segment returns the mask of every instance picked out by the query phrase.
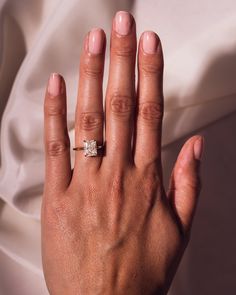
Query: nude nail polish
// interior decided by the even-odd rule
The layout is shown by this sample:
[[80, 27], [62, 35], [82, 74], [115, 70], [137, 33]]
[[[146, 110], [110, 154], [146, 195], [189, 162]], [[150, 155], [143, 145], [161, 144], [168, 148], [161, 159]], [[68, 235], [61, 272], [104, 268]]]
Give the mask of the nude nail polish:
[[196, 160], [201, 160], [203, 152], [204, 146], [204, 141], [203, 137], [200, 137], [195, 141], [194, 146], [194, 156]]
[[124, 11], [118, 11], [115, 16], [115, 25], [114, 27], [117, 33], [121, 35], [128, 35], [131, 29], [132, 24], [132, 20], [130, 14], [128, 12]]
[[57, 73], [51, 73], [49, 80], [48, 87], [48, 91], [50, 95], [54, 97], [59, 95], [61, 92], [61, 76]]
[[93, 28], [89, 33], [88, 48], [90, 53], [94, 54], [98, 54], [102, 53], [103, 49], [104, 41], [104, 36], [103, 31], [99, 28]]
[[148, 54], [154, 54], [157, 50], [159, 42], [159, 40], [154, 32], [150, 31], [145, 31], [143, 35], [142, 42], [144, 52]]

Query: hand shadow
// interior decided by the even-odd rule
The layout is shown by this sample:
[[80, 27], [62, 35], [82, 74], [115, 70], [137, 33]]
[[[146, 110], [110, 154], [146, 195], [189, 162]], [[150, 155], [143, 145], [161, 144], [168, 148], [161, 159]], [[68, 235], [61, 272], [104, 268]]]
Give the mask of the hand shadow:
[[[231, 113], [204, 127], [168, 145], [163, 148], [163, 167], [165, 167], [165, 184], [167, 188], [168, 179], [179, 151], [184, 142], [192, 135], [197, 134], [202, 134], [205, 138], [205, 151], [202, 162], [202, 173], [203, 185], [194, 222], [191, 240], [178, 270], [169, 294], [174, 295], [211, 295], [234, 294], [236, 287], [236, 282], [235, 278], [236, 272], [236, 258], [235, 254], [236, 244], [236, 224], [235, 220], [236, 204], [236, 184], [235, 180], [236, 174], [236, 138], [235, 134], [236, 126], [236, 112], [234, 108]], [[220, 56], [210, 64], [193, 95], [191, 97], [191, 102], [194, 97], [197, 105], [199, 102], [199, 97], [210, 96], [210, 89], [213, 88], [213, 92], [217, 94], [216, 88], [230, 94], [229, 101], [220, 92], [219, 95], [225, 104], [229, 103], [236, 100], [236, 94], [233, 93], [236, 81], [236, 48], [232, 53]], [[176, 122], [169, 122], [168, 129], [174, 128]], [[198, 113], [195, 117], [201, 120], [202, 113]], [[220, 98], [215, 100], [211, 99], [211, 104], [217, 103]]]

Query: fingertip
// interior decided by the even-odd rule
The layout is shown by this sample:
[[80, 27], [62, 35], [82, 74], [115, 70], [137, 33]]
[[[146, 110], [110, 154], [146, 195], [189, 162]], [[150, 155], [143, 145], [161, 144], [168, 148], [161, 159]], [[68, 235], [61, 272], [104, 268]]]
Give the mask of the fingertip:
[[148, 96], [150, 96], [150, 93], [153, 93], [153, 98], [157, 98], [163, 102], [163, 80], [164, 62], [164, 58], [160, 39], [158, 35], [153, 31], [146, 31], [142, 33], [139, 41], [138, 56], [138, 66], [140, 90], [142, 90], [142, 88], [147, 89]]
[[205, 140], [203, 136], [197, 136], [196, 140], [194, 142], [194, 153], [195, 159], [200, 161], [202, 159], [204, 148], [204, 144]]
[[142, 53], [144, 54], [151, 55], [156, 53], [160, 53], [162, 50], [161, 42], [160, 38], [156, 32], [149, 30], [142, 32], [140, 39], [140, 48]]
[[[139, 60], [139, 67], [142, 72], [143, 69], [145, 74], [146, 73], [145, 68], [146, 70], [146, 65], [148, 66], [147, 70], [151, 70], [146, 72], [149, 74], [161, 74], [163, 73], [164, 65], [164, 59], [162, 47], [161, 40], [157, 33], [153, 31], [144, 31], [141, 36], [139, 42], [139, 52], [138, 56]], [[159, 79], [162, 75], [158, 75]]]
[[49, 77], [48, 82], [47, 88], [47, 92], [49, 95], [49, 96], [53, 98], [58, 96], [62, 94], [64, 91], [64, 80], [61, 74], [60, 74], [56, 72], [52, 72]]
[[122, 11], [117, 11], [115, 15], [114, 16], [112, 26], [113, 30], [119, 35], [117, 36], [125, 36], [130, 34], [132, 30], [132, 29], [135, 25], [135, 20], [133, 16], [130, 12], [120, 10]]
[[94, 27], [88, 32], [84, 40], [84, 46], [85, 52], [89, 54], [90, 55], [99, 55], [104, 53], [105, 51], [106, 39], [106, 35], [103, 29], [98, 27]]
[[188, 163], [192, 162], [196, 160], [200, 161], [202, 157], [203, 153], [204, 143], [204, 137], [201, 135], [194, 135], [187, 140], [182, 147], [180, 152], [178, 156], [178, 162], [184, 165]]

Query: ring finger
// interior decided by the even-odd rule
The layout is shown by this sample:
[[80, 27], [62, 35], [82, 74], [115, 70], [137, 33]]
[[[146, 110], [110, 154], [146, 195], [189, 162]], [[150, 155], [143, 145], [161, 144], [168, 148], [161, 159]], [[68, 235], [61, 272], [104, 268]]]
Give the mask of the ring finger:
[[[96, 140], [99, 146], [103, 143], [103, 99], [102, 86], [104, 67], [104, 58], [106, 38], [104, 31], [98, 28], [93, 28], [87, 35], [84, 42], [84, 46], [80, 61], [80, 71], [78, 94], [75, 119], [75, 143], [76, 147], [82, 147], [84, 140]], [[76, 151], [75, 163], [74, 168], [74, 173], [77, 174], [84, 171], [84, 169], [98, 169], [101, 162], [101, 157], [97, 156], [95, 157], [85, 156], [83, 151]]]

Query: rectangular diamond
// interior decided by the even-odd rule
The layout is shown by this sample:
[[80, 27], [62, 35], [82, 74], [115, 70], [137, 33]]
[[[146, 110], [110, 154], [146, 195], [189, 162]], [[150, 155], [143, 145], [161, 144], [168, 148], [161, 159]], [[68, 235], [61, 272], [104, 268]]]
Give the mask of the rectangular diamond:
[[97, 145], [96, 140], [84, 140], [84, 152], [85, 156], [96, 156], [97, 154]]

